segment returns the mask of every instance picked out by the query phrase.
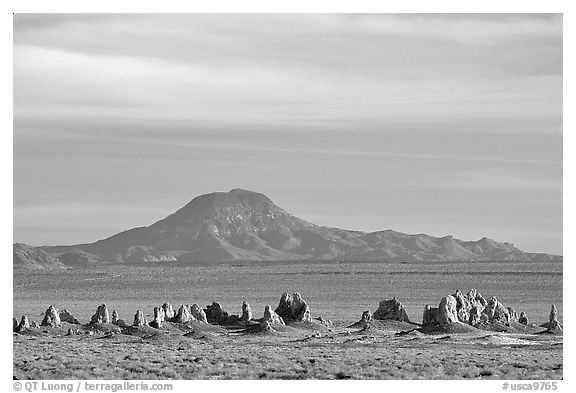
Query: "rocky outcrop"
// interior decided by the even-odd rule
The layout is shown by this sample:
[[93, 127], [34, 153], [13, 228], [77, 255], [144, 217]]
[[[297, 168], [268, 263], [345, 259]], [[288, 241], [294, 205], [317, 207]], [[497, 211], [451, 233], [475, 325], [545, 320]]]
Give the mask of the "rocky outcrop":
[[279, 304], [275, 311], [283, 320], [287, 324], [295, 322], [311, 322], [310, 308], [298, 292], [296, 292], [291, 295], [288, 293], [284, 293], [281, 297]]
[[26, 315], [23, 315], [21, 319], [19, 323], [18, 323], [16, 319], [14, 317], [14, 322], [16, 322], [16, 327], [15, 325], [14, 331], [19, 333], [31, 327], [28, 319]]
[[465, 323], [469, 323], [470, 317], [470, 313], [472, 306], [468, 299], [464, 296], [460, 290], [457, 290], [453, 296], [456, 300], [456, 306], [457, 316], [459, 321]]
[[184, 323], [195, 319], [190, 312], [189, 306], [185, 305], [181, 305], [177, 312], [175, 317], [173, 319], [174, 322], [179, 323]]
[[404, 307], [395, 297], [391, 300], [382, 300], [379, 304], [378, 308], [372, 315], [373, 319], [380, 320], [394, 320], [404, 322], [410, 322]]
[[510, 323], [511, 322], [517, 322], [518, 320], [518, 316], [516, 312], [513, 308], [509, 306], [509, 307], [506, 308], [508, 312], [510, 320], [509, 318]]
[[275, 311], [273, 311], [269, 305], [265, 305], [264, 315], [261, 324], [269, 323], [270, 324], [275, 325], [273, 324], [285, 325], [285, 323], [282, 317], [278, 315]]
[[541, 325], [541, 327], [543, 327], [547, 328], [547, 333], [553, 333], [555, 334], [560, 333], [564, 330], [563, 329], [562, 325], [559, 323], [558, 319], [556, 306], [552, 303], [551, 310], [549, 316], [549, 321]]
[[45, 314], [43, 321], [41, 322], [41, 326], [46, 326], [55, 327], [60, 325], [61, 321], [58, 313], [55, 307], [51, 305], [46, 311]]
[[470, 308], [476, 306], [479, 311], [482, 312], [487, 303], [486, 299], [475, 289], [473, 287], [465, 296], [466, 300], [470, 303]]
[[243, 322], [247, 322], [251, 320], [252, 318], [252, 312], [249, 304], [245, 301], [244, 301], [242, 305], [242, 314], [240, 318], [241, 321]]
[[154, 310], [154, 317], [153, 321], [149, 323], [149, 327], [150, 326], [154, 328], [159, 329], [161, 328], [164, 321], [164, 310], [160, 307], [155, 307]]
[[473, 326], [475, 326], [479, 323], [481, 322], [481, 311], [479, 307], [474, 305], [470, 311], [469, 319], [468, 323]]
[[65, 309], [59, 312], [59, 317], [61, 321], [62, 322], [64, 322], [74, 324], [80, 324], [80, 322], [67, 310]]
[[94, 315], [93, 315], [89, 324], [92, 325], [102, 323], [110, 323], [111, 321], [108, 310], [106, 304], [102, 304], [98, 306], [96, 311]]
[[145, 320], [143, 313], [139, 310], [137, 310], [134, 317], [134, 321], [132, 325], [137, 327], [146, 325]]
[[193, 304], [190, 308], [190, 312], [192, 316], [193, 317], [197, 320], [201, 322], [208, 323], [207, 316], [203, 309], [198, 305], [197, 304]]
[[360, 322], [362, 322], [366, 323], [372, 321], [372, 313], [368, 310], [367, 310], [362, 313], [362, 314]]
[[439, 309], [435, 307], [431, 307], [430, 305], [426, 305], [424, 309], [422, 323], [423, 326], [428, 326], [437, 325], [439, 324], [438, 319], [439, 315], [438, 314]]
[[522, 311], [519, 316], [518, 321], [519, 323], [525, 326], [527, 326], [529, 321], [528, 320], [526, 313], [523, 311]]
[[453, 296], [449, 295], [441, 299], [438, 310], [438, 323], [441, 325], [447, 325], [453, 323], [460, 322], [457, 313], [457, 301]]
[[13, 319], [13, 331], [17, 331], [16, 330], [19, 324], [17, 319], [14, 316]]
[[115, 310], [113, 310], [112, 314], [111, 323], [115, 325], [119, 325], [119, 316], [117, 311]]
[[555, 305], [553, 304], [552, 303], [551, 310], [549, 316], [549, 320], [550, 322], [557, 321], [557, 309]]
[[211, 305], [208, 305], [204, 311], [207, 319], [207, 322], [211, 324], [225, 324], [229, 316], [227, 312], [223, 310], [220, 304], [214, 301]]
[[491, 297], [487, 304], [482, 313], [482, 319], [485, 319], [490, 322], [497, 322], [506, 323], [510, 322], [510, 315], [507, 308], [502, 305], [495, 297]]
[[168, 321], [172, 321], [175, 315], [175, 313], [171, 304], [169, 303], [165, 303], [161, 306], [161, 310], [163, 313], [163, 320]]

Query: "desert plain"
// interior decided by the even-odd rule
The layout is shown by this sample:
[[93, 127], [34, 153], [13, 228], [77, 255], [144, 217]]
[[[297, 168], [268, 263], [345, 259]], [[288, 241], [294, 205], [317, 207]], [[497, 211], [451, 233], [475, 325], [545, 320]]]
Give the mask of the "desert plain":
[[[563, 375], [563, 342], [561, 334], [545, 334], [541, 324], [547, 322], [551, 304], [555, 304], [562, 323], [562, 263], [485, 262], [399, 263], [235, 263], [210, 266], [182, 266], [177, 264], [158, 266], [104, 266], [85, 269], [14, 271], [13, 316], [18, 319], [25, 314], [30, 321], [41, 321], [48, 306], [69, 310], [82, 324], [77, 325], [64, 322], [58, 327], [39, 327], [14, 334], [13, 375], [19, 379], [508, 379], [561, 379]], [[503, 304], [528, 315], [528, 326], [494, 331], [472, 328], [461, 331], [422, 332], [420, 327], [425, 304], [437, 307], [441, 298], [460, 290], [465, 293], [475, 287], [486, 299], [495, 296]], [[87, 325], [99, 304], [104, 304], [131, 325], [136, 310], [141, 310], [148, 320], [153, 320], [153, 308], [169, 301], [176, 310], [180, 305], [196, 303], [203, 307], [217, 301], [229, 314], [241, 314], [244, 300], [251, 305], [254, 323], [225, 326], [194, 321], [184, 324], [165, 322], [159, 330], [148, 326], [123, 329], [111, 324]], [[309, 305], [311, 317], [332, 321], [331, 326], [316, 322], [275, 326], [274, 331], [262, 331], [256, 328], [266, 305], [276, 308], [283, 292], [299, 292]], [[388, 320], [358, 324], [364, 310], [375, 311], [381, 301], [395, 297], [403, 304], [411, 323]]]

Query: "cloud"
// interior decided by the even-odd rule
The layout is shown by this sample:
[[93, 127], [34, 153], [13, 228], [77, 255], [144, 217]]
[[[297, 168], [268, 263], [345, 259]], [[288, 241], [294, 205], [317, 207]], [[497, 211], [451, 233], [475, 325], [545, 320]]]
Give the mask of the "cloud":
[[[302, 211], [319, 211], [334, 218], [334, 226], [382, 228], [381, 218], [371, 213], [397, 214], [394, 225], [409, 223], [419, 233], [418, 216], [429, 210], [465, 223], [470, 211], [480, 210], [491, 218], [502, 214], [522, 216], [540, 206], [542, 210], [533, 222], [542, 222], [542, 217], [559, 217], [561, 210], [550, 193], [562, 192], [562, 15], [407, 15], [309, 14], [283, 15], [52, 14], [14, 16], [14, 179], [15, 225], [22, 237], [61, 239], [73, 235], [66, 221], [84, 224], [83, 240], [91, 240], [90, 233], [101, 235], [105, 215], [122, 229], [156, 218], [145, 210], [155, 205], [173, 206], [200, 193], [239, 187], [274, 193], [286, 201], [298, 200]], [[341, 209], [356, 200], [361, 208], [345, 215]], [[545, 222], [546, 229], [557, 234], [562, 222]], [[92, 205], [101, 207], [101, 215], [94, 216]], [[137, 201], [143, 209], [128, 207]], [[53, 224], [62, 230], [47, 230]], [[511, 205], [511, 195], [519, 200]]]
[[508, 192], [532, 192], [555, 193], [562, 193], [563, 187], [563, 182], [561, 174], [556, 171], [535, 170], [503, 168], [489, 168], [461, 171], [454, 171], [450, 173], [436, 174], [426, 181], [425, 186], [433, 188], [450, 189], [459, 190], [457, 189], [507, 193]]
[[324, 119], [334, 122], [351, 119], [361, 124], [375, 115], [389, 119], [411, 117], [418, 119], [437, 119], [443, 117], [487, 117], [518, 116], [532, 118], [558, 116], [561, 112], [561, 78], [547, 75], [533, 76], [520, 75], [515, 78], [469, 78], [462, 76], [410, 80], [386, 78], [382, 75], [345, 72], [340, 74], [313, 72], [304, 68], [284, 68], [272, 65], [250, 64], [221, 64], [217, 67], [194, 63], [186, 64], [157, 59], [128, 56], [92, 55], [20, 44], [14, 51], [15, 117], [96, 118], [129, 118], [189, 121], [227, 120], [264, 124], [268, 123], [285, 124], [301, 122], [309, 123]]

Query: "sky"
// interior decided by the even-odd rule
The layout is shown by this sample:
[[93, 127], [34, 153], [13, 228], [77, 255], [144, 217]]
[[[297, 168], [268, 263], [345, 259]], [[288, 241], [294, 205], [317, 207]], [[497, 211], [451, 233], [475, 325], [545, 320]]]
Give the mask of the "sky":
[[388, 229], [473, 240], [487, 237], [512, 243], [524, 251], [562, 254], [562, 15], [547, 14], [265, 14], [18, 14], [14, 15], [14, 132], [14, 241], [35, 245], [72, 244], [95, 241], [136, 226], [147, 226], [177, 210], [199, 194], [241, 188], [262, 192], [291, 214], [320, 225], [367, 231]]

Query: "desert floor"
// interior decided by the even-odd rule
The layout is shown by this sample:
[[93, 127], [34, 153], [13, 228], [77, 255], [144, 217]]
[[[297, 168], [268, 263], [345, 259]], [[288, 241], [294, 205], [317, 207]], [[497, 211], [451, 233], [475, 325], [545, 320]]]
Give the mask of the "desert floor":
[[[501, 333], [478, 330], [469, 333], [437, 334], [424, 334], [414, 330], [414, 325], [390, 321], [368, 330], [341, 327], [329, 328], [317, 325], [277, 328], [278, 332], [253, 332], [236, 328], [227, 328], [195, 322], [186, 326], [166, 323], [161, 331], [149, 327], [131, 328], [123, 333], [112, 334], [113, 325], [100, 325], [91, 328], [65, 324], [60, 328], [47, 328], [31, 329], [23, 333], [14, 333], [13, 374], [20, 379], [509, 379], [560, 379], [563, 375], [563, 344], [562, 335]], [[71, 326], [75, 334], [66, 335]]]
[[[460, 289], [465, 292], [474, 287], [486, 298], [495, 296], [505, 305], [527, 313], [529, 321], [537, 326], [547, 321], [551, 303], [556, 304], [562, 322], [562, 264], [500, 263], [344, 264], [282, 264], [268, 265], [131, 267], [111, 266], [61, 271], [14, 272], [13, 316], [18, 319], [26, 314], [30, 321], [41, 322], [48, 305], [68, 310], [83, 323], [88, 322], [99, 304], [104, 303], [130, 324], [137, 308], [151, 321], [153, 308], [167, 301], [175, 306], [196, 303], [203, 306], [217, 300], [229, 314], [240, 314], [242, 301], [250, 303], [256, 319], [261, 317], [265, 304], [275, 308], [283, 292], [299, 291], [310, 306], [312, 317], [320, 316], [335, 323], [331, 331], [323, 326], [286, 327], [275, 333], [243, 332], [241, 327], [225, 328], [211, 325], [165, 326], [166, 331], [143, 328], [121, 334], [108, 334], [115, 327], [88, 328], [65, 324], [60, 328], [31, 329], [23, 334], [14, 333], [14, 377], [25, 379], [107, 379], [294, 378], [463, 379], [560, 379], [563, 374], [563, 336], [535, 334], [539, 329], [519, 334], [474, 330], [470, 332], [426, 335], [416, 332], [397, 336], [418, 326], [391, 322], [381, 323], [368, 330], [347, 327], [358, 321], [364, 310], [375, 311], [381, 300], [396, 297], [404, 304], [411, 320], [420, 322], [425, 304], [437, 305], [441, 298]], [[66, 335], [70, 327], [82, 334]]]

